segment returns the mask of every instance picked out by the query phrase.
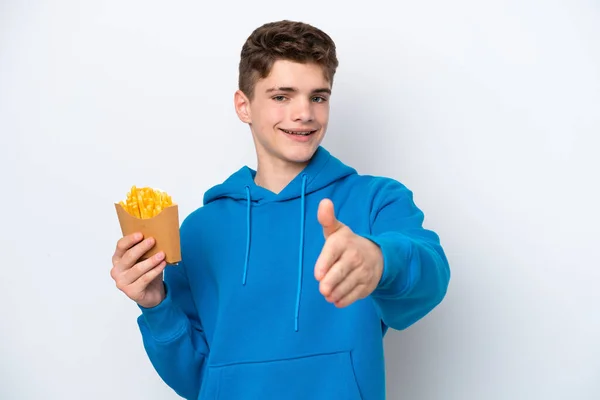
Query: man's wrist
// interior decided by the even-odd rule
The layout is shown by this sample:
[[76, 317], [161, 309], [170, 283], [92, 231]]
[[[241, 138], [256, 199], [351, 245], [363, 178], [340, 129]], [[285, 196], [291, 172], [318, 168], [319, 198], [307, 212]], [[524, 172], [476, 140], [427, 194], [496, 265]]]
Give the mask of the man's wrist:
[[159, 287], [158, 294], [155, 299], [150, 300], [152, 301], [144, 302], [138, 302], [138, 306], [148, 309], [154, 308], [158, 306], [164, 301], [166, 297], [166, 293], [167, 289], [165, 284], [162, 281], [160, 286]]

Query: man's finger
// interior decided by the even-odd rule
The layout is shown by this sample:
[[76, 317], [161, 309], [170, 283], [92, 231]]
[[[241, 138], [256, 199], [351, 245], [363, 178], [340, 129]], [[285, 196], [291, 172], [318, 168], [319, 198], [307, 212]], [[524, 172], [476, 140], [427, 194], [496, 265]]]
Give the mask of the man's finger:
[[319, 281], [323, 279], [332, 266], [336, 263], [343, 253], [343, 249], [342, 244], [334, 237], [329, 238], [331, 239], [326, 240], [322, 250], [315, 264], [314, 272], [315, 278]]
[[353, 290], [341, 299], [334, 303], [336, 307], [341, 308], [346, 307], [359, 300], [365, 297], [364, 295], [365, 287], [363, 284], [358, 284], [360, 285], [355, 286]]
[[151, 270], [157, 266], [163, 261], [165, 256], [164, 252], [160, 252], [147, 259], [136, 264], [122, 275], [122, 279], [121, 283], [124, 285], [129, 285], [137, 280], [146, 273]]
[[344, 298], [352, 292], [354, 288], [362, 284], [361, 279], [361, 274], [360, 269], [354, 267], [350, 272], [342, 281], [337, 284], [329, 294], [325, 296], [328, 301], [332, 303], [338, 302]]
[[124, 236], [118, 240], [113, 258], [113, 264], [117, 260], [123, 257], [126, 252], [143, 238], [143, 235], [139, 232], [137, 232], [132, 234]]
[[155, 240], [153, 237], [149, 237], [129, 249], [123, 256], [119, 264], [121, 270], [128, 270], [136, 264], [141, 257], [155, 245]]
[[340, 221], [338, 221], [335, 215], [334, 204], [330, 199], [324, 199], [319, 203], [318, 213], [317, 217], [319, 222], [322, 226], [325, 239], [328, 239], [331, 235], [344, 226]]
[[348, 278], [351, 273], [353, 268], [352, 264], [349, 263], [343, 259], [341, 259], [332, 266], [321, 281], [319, 287], [320, 291], [323, 296], [327, 297], [333, 292], [335, 288]]
[[155, 267], [141, 276], [135, 281], [130, 285], [130, 291], [136, 293], [140, 293], [144, 292], [149, 284], [155, 279], [163, 273], [163, 271], [166, 267], [166, 261], [163, 260]]

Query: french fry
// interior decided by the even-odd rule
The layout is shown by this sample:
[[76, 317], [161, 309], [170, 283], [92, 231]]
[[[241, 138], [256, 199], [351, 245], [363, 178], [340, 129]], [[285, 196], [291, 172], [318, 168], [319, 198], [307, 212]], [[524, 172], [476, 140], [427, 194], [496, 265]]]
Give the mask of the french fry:
[[148, 187], [143, 187], [139, 188], [134, 185], [126, 195], [126, 199], [119, 202], [119, 203], [127, 213], [137, 218], [146, 219], [154, 217], [161, 213], [165, 209], [173, 205], [171, 196], [160, 190]]

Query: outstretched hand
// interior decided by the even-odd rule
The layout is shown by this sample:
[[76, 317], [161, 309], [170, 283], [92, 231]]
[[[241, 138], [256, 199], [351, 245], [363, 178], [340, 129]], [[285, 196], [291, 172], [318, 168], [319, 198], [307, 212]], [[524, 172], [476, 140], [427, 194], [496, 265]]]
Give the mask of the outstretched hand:
[[383, 270], [383, 258], [380, 248], [373, 242], [352, 232], [350, 228], [342, 223], [335, 217], [334, 206], [330, 199], [323, 199], [319, 205], [318, 212], [318, 220], [323, 228], [325, 243], [315, 266], [315, 277], [320, 283], [320, 291], [327, 301], [333, 303], [338, 307], [345, 307], [371, 294], [378, 284], [381, 278]]

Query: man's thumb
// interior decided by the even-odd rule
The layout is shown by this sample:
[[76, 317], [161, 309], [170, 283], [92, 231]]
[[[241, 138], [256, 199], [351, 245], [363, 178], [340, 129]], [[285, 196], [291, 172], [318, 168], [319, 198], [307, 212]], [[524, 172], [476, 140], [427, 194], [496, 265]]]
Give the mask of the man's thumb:
[[319, 203], [318, 214], [318, 222], [322, 225], [325, 238], [326, 239], [332, 234], [341, 228], [344, 225], [336, 219], [334, 209], [334, 205], [332, 201], [328, 199], [324, 199]]

